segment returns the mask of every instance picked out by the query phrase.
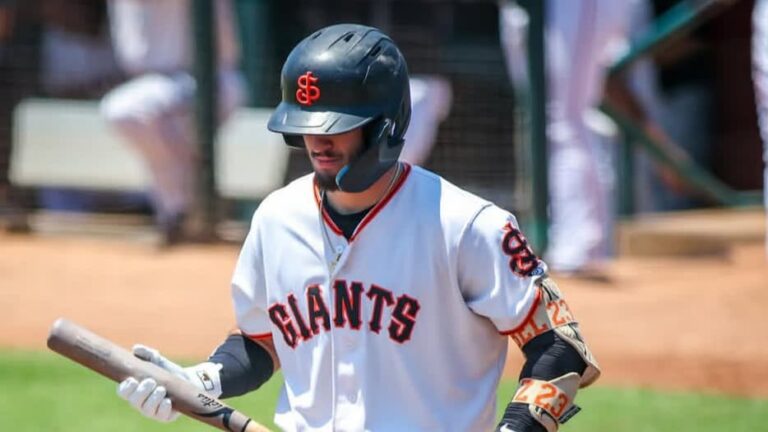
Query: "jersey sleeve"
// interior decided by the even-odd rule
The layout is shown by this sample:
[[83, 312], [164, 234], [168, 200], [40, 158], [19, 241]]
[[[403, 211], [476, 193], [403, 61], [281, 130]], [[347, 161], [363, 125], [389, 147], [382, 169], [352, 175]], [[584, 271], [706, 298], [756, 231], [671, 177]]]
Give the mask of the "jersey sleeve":
[[496, 206], [489, 205], [480, 211], [464, 231], [459, 243], [458, 262], [458, 279], [467, 306], [476, 313], [491, 320], [501, 334], [514, 329], [523, 322], [531, 311], [537, 294], [536, 280], [546, 273], [546, 265], [534, 253], [520, 229], [514, 216]]
[[267, 313], [267, 298], [265, 282], [262, 240], [259, 214], [258, 209], [252, 220], [250, 229], [239, 255], [231, 282], [231, 291], [237, 323], [241, 331], [252, 338], [259, 338], [271, 336], [271, 328]]

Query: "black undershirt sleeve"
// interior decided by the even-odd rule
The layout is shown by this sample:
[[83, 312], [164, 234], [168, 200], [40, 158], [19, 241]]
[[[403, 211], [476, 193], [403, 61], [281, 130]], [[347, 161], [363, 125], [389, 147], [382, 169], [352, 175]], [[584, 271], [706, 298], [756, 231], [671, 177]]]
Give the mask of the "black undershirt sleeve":
[[231, 334], [215, 351], [208, 360], [213, 363], [218, 363], [222, 365], [220, 373], [222, 392], [221, 398], [233, 397], [242, 395], [258, 388], [270, 378], [274, 371], [274, 365], [271, 355], [266, 349], [243, 334]]

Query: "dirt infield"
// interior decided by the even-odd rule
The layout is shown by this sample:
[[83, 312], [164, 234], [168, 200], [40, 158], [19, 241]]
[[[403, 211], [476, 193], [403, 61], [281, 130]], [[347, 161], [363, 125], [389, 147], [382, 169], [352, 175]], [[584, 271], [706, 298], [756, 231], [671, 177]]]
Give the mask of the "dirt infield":
[[[742, 245], [725, 258], [667, 259], [623, 259], [611, 267], [612, 283], [593, 283], [561, 278], [557, 280], [576, 313], [605, 373], [600, 384], [640, 385], [658, 388], [702, 390], [768, 398], [768, 269], [761, 245]], [[65, 316], [127, 346], [138, 341], [155, 346], [172, 355], [195, 359], [207, 355], [234, 323], [227, 285], [239, 249], [235, 246], [187, 246], [163, 253], [146, 243], [72, 236], [11, 236], [0, 233], [0, 303], [6, 324], [0, 328], [0, 346], [43, 350], [49, 325], [58, 317]], [[515, 375], [521, 359], [516, 347], [512, 347], [507, 372]]]

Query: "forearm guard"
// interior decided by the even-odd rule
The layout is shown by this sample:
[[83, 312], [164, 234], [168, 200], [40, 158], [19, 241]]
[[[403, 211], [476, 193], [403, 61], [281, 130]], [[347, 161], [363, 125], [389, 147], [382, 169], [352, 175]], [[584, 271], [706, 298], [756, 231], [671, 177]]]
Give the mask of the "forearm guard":
[[[590, 384], [598, 378], [600, 373], [599, 367], [581, 335], [577, 324], [568, 306], [554, 282], [547, 277], [539, 282], [537, 297], [529, 315], [523, 323], [509, 334], [523, 351], [526, 357], [526, 362], [520, 376], [520, 384], [502, 421], [502, 425], [509, 425], [510, 430], [521, 432], [538, 431], [542, 427], [549, 432], [557, 431], [559, 424], [565, 422], [580, 410], [573, 402], [577, 390]], [[538, 424], [532, 426], [530, 419], [520, 415], [524, 406]]]

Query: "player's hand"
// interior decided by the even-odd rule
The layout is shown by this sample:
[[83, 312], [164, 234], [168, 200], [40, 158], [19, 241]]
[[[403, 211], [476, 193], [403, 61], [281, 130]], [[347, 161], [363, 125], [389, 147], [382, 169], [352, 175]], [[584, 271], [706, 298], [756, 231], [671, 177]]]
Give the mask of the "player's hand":
[[118, 395], [127, 401], [132, 406], [147, 417], [162, 422], [170, 422], [175, 420], [180, 416], [178, 412], [172, 409], [172, 403], [170, 399], [166, 397], [166, 389], [162, 386], [158, 386], [157, 382], [151, 378], [147, 378], [139, 382], [134, 377], [130, 377], [120, 383], [117, 390]]
[[[172, 401], [167, 397], [166, 389], [151, 378], [147, 378], [139, 382], [135, 377], [129, 377], [118, 385], [117, 394], [145, 416], [161, 422], [169, 422], [178, 418], [179, 413], [173, 409]], [[162, 355], [158, 350], [142, 345], [133, 346], [133, 354], [140, 359], [150, 362], [187, 381], [214, 397], [218, 397], [221, 393], [221, 389], [219, 373], [220, 365], [208, 362], [188, 368], [184, 368]]]

